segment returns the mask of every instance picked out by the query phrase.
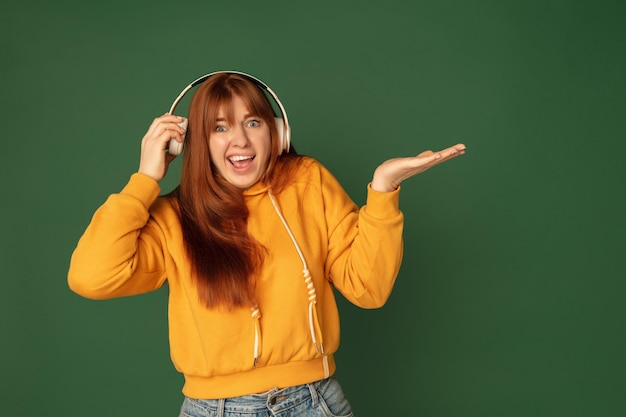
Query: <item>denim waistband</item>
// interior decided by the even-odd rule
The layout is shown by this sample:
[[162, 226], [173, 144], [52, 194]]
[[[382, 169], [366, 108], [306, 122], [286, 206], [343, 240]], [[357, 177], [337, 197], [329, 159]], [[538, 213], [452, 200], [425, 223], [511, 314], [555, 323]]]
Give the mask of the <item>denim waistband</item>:
[[245, 395], [231, 398], [219, 399], [205, 400], [185, 398], [186, 406], [197, 407], [208, 409], [220, 415], [226, 412], [238, 412], [245, 413], [256, 412], [270, 409], [276, 412], [294, 407], [305, 401], [311, 400], [313, 408], [317, 406], [319, 400], [318, 396], [318, 392], [325, 380], [321, 380], [312, 383], [295, 386], [282, 389], [274, 388], [266, 392], [257, 394]]

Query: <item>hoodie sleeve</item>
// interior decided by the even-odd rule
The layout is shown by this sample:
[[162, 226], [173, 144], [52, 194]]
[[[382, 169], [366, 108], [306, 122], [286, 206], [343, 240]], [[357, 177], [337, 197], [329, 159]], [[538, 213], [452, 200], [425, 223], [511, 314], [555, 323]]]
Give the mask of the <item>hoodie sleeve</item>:
[[367, 202], [359, 211], [337, 180], [323, 168], [322, 173], [324, 206], [328, 230], [329, 247], [326, 263], [326, 274], [340, 292], [354, 304], [364, 308], [377, 308], [382, 306], [389, 298], [402, 262], [403, 248], [402, 234], [404, 221], [403, 213], [399, 209], [399, 189], [388, 193], [378, 192], [367, 186]]
[[136, 173], [132, 175], [128, 183], [120, 193], [111, 195], [96, 212], [72, 254], [68, 275], [68, 284], [73, 291], [87, 298], [102, 299], [145, 293], [159, 288], [165, 281], [164, 257], [163, 253], [164, 237], [155, 221], [151, 221], [149, 209], [157, 198], [160, 191], [158, 183], [148, 176]]

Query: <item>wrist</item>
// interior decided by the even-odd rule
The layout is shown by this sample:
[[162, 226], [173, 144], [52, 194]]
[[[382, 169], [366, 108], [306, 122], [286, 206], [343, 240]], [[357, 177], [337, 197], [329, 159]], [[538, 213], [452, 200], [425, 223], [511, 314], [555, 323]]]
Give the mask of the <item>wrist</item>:
[[370, 187], [374, 190], [378, 192], [391, 192], [397, 190], [398, 186], [378, 179], [375, 176], [374, 178], [370, 184]]
[[145, 175], [149, 177], [158, 182], [164, 177], [162, 176], [157, 175], [157, 172], [153, 169], [148, 169], [144, 167], [140, 166], [137, 172], [137, 173]]

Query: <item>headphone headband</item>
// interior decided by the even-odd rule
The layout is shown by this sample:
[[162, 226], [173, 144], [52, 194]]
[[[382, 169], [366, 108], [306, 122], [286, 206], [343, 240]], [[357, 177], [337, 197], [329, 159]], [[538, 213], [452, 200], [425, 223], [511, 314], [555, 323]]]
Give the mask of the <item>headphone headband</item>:
[[290, 147], [290, 128], [286, 112], [277, 95], [263, 82], [259, 79], [249, 74], [237, 71], [218, 71], [206, 74], [198, 78], [182, 90], [181, 92], [171, 105], [169, 112], [172, 115], [176, 107], [186, 93], [192, 88], [202, 83], [212, 76], [219, 74], [234, 74], [239, 75], [251, 81], [261, 89], [269, 94], [277, 105], [280, 111], [280, 117], [277, 117], [277, 126], [279, 134], [279, 139], [281, 146], [281, 152], [283, 151], [288, 152]]

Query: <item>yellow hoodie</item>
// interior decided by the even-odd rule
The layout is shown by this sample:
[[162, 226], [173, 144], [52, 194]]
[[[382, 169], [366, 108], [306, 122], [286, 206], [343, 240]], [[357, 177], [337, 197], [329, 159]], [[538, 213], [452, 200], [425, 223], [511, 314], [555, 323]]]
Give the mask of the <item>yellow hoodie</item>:
[[156, 181], [142, 174], [133, 174], [121, 193], [111, 195], [96, 212], [72, 255], [68, 277], [71, 290], [87, 298], [102, 299], [145, 293], [160, 288], [167, 280], [169, 288], [169, 333], [171, 357], [176, 369], [185, 375], [184, 395], [200, 399], [227, 398], [312, 382], [332, 375], [335, 370], [333, 355], [339, 347], [339, 317], [332, 287], [338, 289], [349, 301], [363, 308], [381, 307], [389, 297], [401, 263], [403, 216], [398, 207], [399, 191], [380, 193], [368, 188], [367, 203], [360, 211], [332, 175], [318, 161], [304, 157], [296, 177], [280, 194], [274, 195], [261, 182], [243, 193], [250, 213], [248, 223], [249, 232], [268, 250], [262, 272], [256, 283], [257, 306], [231, 310], [206, 308], [199, 301], [184, 248], [178, 216], [168, 198], [159, 198], [160, 188]]

